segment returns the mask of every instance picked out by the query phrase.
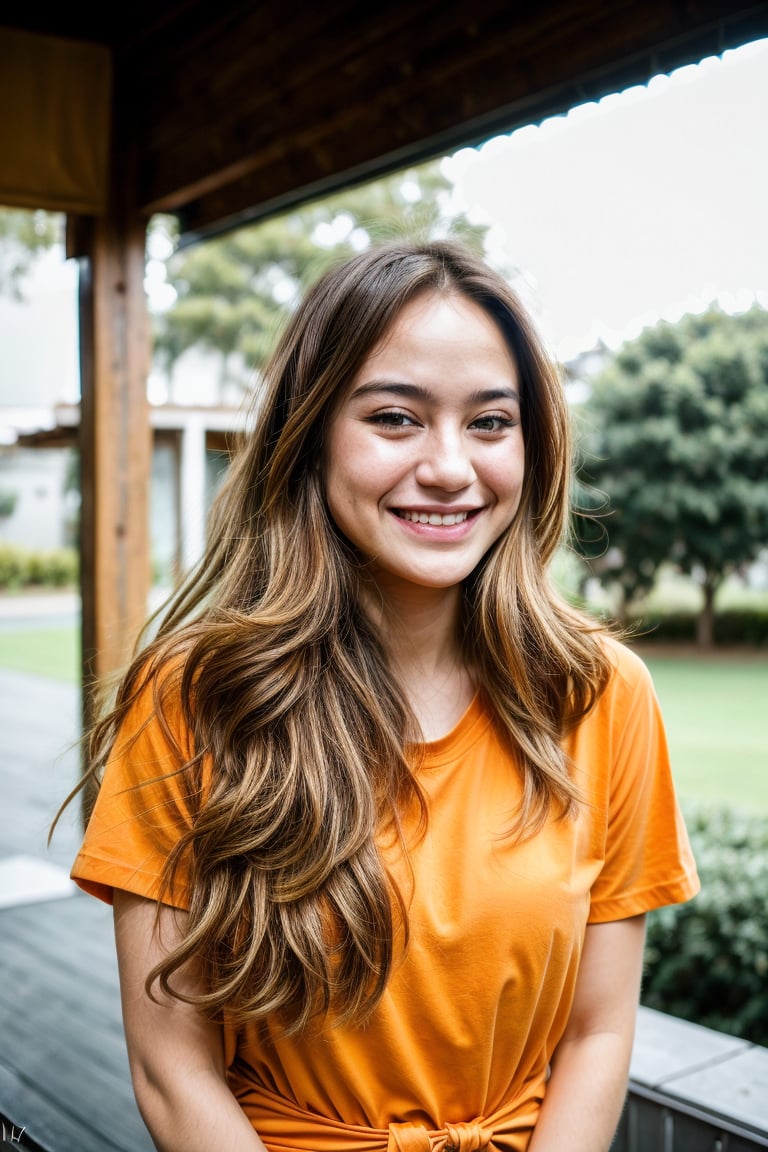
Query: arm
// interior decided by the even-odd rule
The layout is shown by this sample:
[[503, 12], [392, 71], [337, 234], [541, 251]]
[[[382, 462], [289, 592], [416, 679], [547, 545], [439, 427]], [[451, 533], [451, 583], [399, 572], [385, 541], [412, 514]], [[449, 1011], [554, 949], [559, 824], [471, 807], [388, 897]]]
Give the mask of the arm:
[[637, 916], [624, 920], [587, 926], [573, 1006], [567, 1028], [554, 1054], [550, 1078], [541, 1111], [528, 1152], [607, 1152], [612, 1142], [625, 1098], [641, 979], [646, 917]]
[[[155, 925], [155, 902], [115, 889], [114, 894], [114, 915], [123, 1015], [133, 1084], [139, 1110], [159, 1152], [210, 1152], [211, 1148], [226, 1148], [236, 1152], [266, 1152], [263, 1145], [226, 1084], [221, 1027], [206, 1021], [194, 1007], [157, 993], [158, 1003], [150, 1000], [143, 985], [147, 974], [178, 937], [184, 914], [164, 907], [160, 914], [160, 940]], [[193, 967], [188, 965], [173, 978], [180, 991], [194, 992], [201, 984]]]

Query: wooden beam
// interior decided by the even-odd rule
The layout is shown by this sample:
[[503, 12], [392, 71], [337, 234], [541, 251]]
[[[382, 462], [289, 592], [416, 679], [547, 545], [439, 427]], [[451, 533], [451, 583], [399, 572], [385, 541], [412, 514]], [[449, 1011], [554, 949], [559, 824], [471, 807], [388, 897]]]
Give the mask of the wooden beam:
[[139, 177], [140, 210], [180, 212], [186, 233], [202, 233], [271, 214], [311, 198], [554, 113], [768, 33], [768, 3], [726, 4], [724, 0], [619, 0], [610, 6], [575, 0], [532, 6], [501, 0], [421, 0], [365, 6], [349, 0], [244, 7], [235, 0], [223, 0], [216, 19], [190, 24], [182, 40], [172, 24], [137, 53], [119, 58], [119, 117], [142, 142], [143, 162]]
[[94, 691], [98, 683], [124, 666], [147, 614], [150, 579], [148, 494], [151, 462], [151, 437], [146, 390], [150, 359], [150, 333], [144, 287], [145, 223], [114, 211], [105, 217], [92, 219], [70, 231], [69, 251], [75, 248], [80, 261], [79, 305], [81, 372], [81, 414], [79, 434], [81, 477], [81, 560], [83, 719], [86, 730], [93, 717]]

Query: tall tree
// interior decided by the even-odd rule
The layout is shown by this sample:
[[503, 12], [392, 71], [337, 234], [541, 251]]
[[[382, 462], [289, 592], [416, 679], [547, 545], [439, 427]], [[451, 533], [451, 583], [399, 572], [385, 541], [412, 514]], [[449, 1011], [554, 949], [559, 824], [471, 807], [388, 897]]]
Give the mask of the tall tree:
[[62, 215], [39, 211], [30, 211], [0, 208], [0, 293], [23, 300], [23, 280], [39, 255], [63, 241], [63, 219]]
[[703, 589], [697, 636], [701, 645], [712, 644], [715, 595], [727, 575], [744, 570], [768, 544], [768, 313], [756, 306], [741, 315], [730, 315], [714, 307], [702, 315], [685, 317], [678, 324], [662, 323], [623, 346], [592, 384], [590, 395], [577, 413], [581, 444], [576, 496], [587, 514], [574, 517], [575, 543], [603, 584], [618, 584], [626, 603], [651, 589], [662, 563], [694, 578]]
[[[486, 226], [475, 225], [451, 208], [451, 184], [441, 171], [438, 160], [320, 200], [289, 214], [239, 229], [188, 248], [177, 248], [166, 261], [167, 284], [173, 289], [173, 303], [155, 316], [155, 351], [160, 365], [171, 375], [175, 363], [185, 350], [195, 345], [216, 352], [220, 357], [221, 381], [248, 387], [271, 349], [279, 329], [303, 290], [331, 263], [369, 245], [374, 240], [400, 236], [422, 237], [452, 234], [464, 238], [482, 252]], [[154, 224], [156, 230], [169, 227], [162, 219]]]

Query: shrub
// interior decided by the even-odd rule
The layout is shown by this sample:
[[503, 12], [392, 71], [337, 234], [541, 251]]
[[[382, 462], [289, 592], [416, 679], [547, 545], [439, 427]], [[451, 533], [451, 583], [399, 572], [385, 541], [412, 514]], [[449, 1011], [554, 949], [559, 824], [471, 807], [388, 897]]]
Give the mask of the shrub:
[[745, 644], [757, 647], [768, 646], [768, 611], [756, 609], [734, 609], [721, 612], [716, 615], [714, 627], [715, 643], [723, 645], [736, 644]]
[[[759, 647], [768, 646], [768, 610], [759, 608], [721, 610], [715, 615], [714, 628], [715, 646], [740, 646]], [[628, 624], [633, 634], [644, 643], [678, 643], [693, 644], [696, 640], [696, 613], [676, 611], [665, 613], [646, 613], [630, 619]]]
[[27, 577], [25, 583], [32, 585], [42, 585], [46, 583], [47, 560], [46, 554], [39, 552], [29, 552], [27, 555]]
[[768, 817], [731, 810], [688, 805], [685, 814], [702, 883], [701, 892], [690, 902], [657, 910], [649, 914], [642, 1004], [763, 1045], [768, 1045], [768, 918], [765, 911], [768, 888]]
[[58, 549], [45, 552], [28, 550], [6, 543], [0, 543], [0, 589], [13, 590], [33, 586], [45, 586], [62, 587], [74, 584], [78, 576], [78, 552], [74, 549]]
[[0, 588], [15, 589], [28, 583], [29, 563], [28, 554], [21, 549], [11, 545], [0, 543]]
[[41, 583], [57, 587], [65, 587], [76, 583], [79, 571], [78, 554], [75, 549], [58, 549], [44, 555], [43, 576]]

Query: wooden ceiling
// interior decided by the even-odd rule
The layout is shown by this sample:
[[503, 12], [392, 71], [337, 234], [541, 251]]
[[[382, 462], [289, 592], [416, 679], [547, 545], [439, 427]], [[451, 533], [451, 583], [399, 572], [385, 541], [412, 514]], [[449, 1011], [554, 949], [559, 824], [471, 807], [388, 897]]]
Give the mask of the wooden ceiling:
[[12, 15], [0, 9], [0, 25], [105, 45], [112, 53], [114, 80], [113, 153], [124, 157], [123, 171], [131, 172], [139, 213], [176, 212], [189, 239], [276, 212], [325, 193], [539, 119], [768, 34], [768, 3], [719, 0], [570, 0], [524, 4], [509, 0], [414, 0], [387, 3], [374, 0], [282, 0], [278, 4], [230, 0], [135, 0], [130, 4], [17, 5]]

